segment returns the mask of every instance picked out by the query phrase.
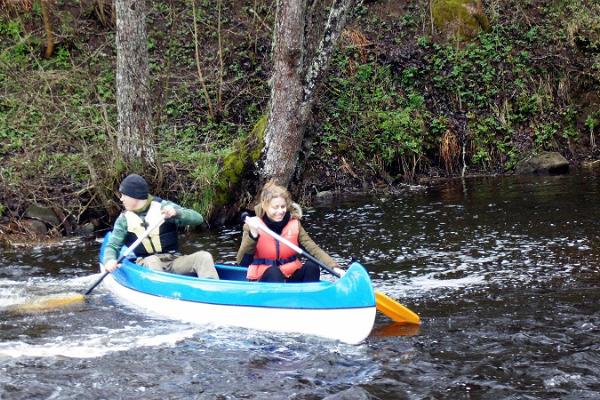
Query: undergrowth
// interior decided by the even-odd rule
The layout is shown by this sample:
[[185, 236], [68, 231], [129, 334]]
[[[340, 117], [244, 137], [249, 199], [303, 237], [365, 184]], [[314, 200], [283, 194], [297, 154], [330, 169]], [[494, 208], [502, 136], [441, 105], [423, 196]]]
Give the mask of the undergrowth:
[[[524, 15], [512, 14], [496, 15], [492, 28], [469, 41], [443, 41], [428, 33], [406, 38], [403, 42], [405, 54], [390, 54], [385, 42], [395, 40], [391, 33], [406, 29], [408, 20], [376, 20], [368, 14], [344, 44], [336, 55], [318, 114], [315, 139], [323, 147], [325, 155], [342, 154], [354, 161], [354, 169], [374, 172], [387, 180], [401, 181], [412, 180], [421, 173], [451, 175], [459, 172], [508, 172], [527, 153], [543, 151], [559, 151], [570, 157], [583, 157], [594, 154], [599, 102], [587, 110], [578, 97], [582, 92], [594, 93], [599, 83], [593, 66], [597, 63], [600, 17], [592, 14], [597, 5], [543, 6], [543, 17], [533, 21]], [[585, 43], [585, 50], [595, 53], [586, 64], [591, 68], [574, 69], [567, 58], [581, 49], [577, 43]], [[421, 22], [414, 26], [427, 26], [426, 15], [420, 14]], [[574, 73], [582, 80], [579, 85], [571, 83]], [[405, 15], [415, 15], [414, 10], [404, 9]], [[580, 147], [579, 152], [571, 152], [575, 145]]]
[[[553, 149], [574, 160], [600, 156], [597, 144], [600, 124], [600, 6], [595, 2], [490, 1], [483, 3], [492, 27], [468, 41], [449, 40], [431, 27], [429, 1], [405, 2], [370, 1], [357, 8], [334, 56], [325, 83], [321, 89], [308, 133], [315, 145], [302, 156], [310, 164], [326, 165], [328, 170], [314, 179], [323, 190], [335, 185], [339, 175], [352, 176], [350, 186], [381, 179], [387, 184], [415, 181], [422, 176], [448, 176], [472, 172], [509, 172], [523, 155]], [[39, 2], [33, 1], [29, 10], [0, 9], [0, 212], [4, 222], [21, 218], [29, 204], [38, 203], [60, 211], [72, 226], [100, 216], [107, 224], [120, 210], [115, 190], [122, 177], [132, 170], [119, 159], [116, 148], [115, 53], [113, 18], [108, 0], [96, 0], [86, 3], [53, 2], [52, 23], [56, 41], [51, 58], [43, 58], [46, 42]], [[157, 166], [153, 171], [141, 171], [152, 184], [155, 193], [211, 215], [218, 203], [235, 201], [223, 193], [239, 183], [234, 176], [253, 166], [236, 157], [237, 152], [256, 158], [255, 149], [246, 148], [257, 121], [264, 121], [269, 95], [270, 57], [274, 8], [271, 1], [242, 2], [214, 0], [190, 1], [149, 2], [147, 21]]]

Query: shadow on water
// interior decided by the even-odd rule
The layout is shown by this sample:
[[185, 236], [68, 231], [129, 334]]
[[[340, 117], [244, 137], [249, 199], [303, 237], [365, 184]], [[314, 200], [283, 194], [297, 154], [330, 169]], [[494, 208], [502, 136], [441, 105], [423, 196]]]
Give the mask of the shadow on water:
[[[453, 181], [435, 188], [407, 193], [400, 197], [364, 197], [308, 208], [304, 224], [314, 240], [343, 263], [356, 256], [369, 268], [374, 286], [419, 313], [424, 324], [417, 328], [396, 325], [379, 314], [373, 333], [362, 345], [350, 346], [318, 338], [194, 326], [157, 319], [120, 305], [101, 287], [80, 307], [36, 314], [16, 314], [5, 311], [12, 305], [33, 297], [82, 290], [96, 278], [98, 243], [3, 253], [0, 262], [0, 399], [58, 398], [197, 399], [319, 399], [351, 388], [353, 398], [402, 399], [596, 399], [600, 390], [600, 311], [600, 246], [600, 176], [575, 174], [570, 176], [483, 178]], [[185, 252], [207, 249], [219, 260], [233, 261], [240, 238], [240, 226], [213, 232], [183, 236]]]

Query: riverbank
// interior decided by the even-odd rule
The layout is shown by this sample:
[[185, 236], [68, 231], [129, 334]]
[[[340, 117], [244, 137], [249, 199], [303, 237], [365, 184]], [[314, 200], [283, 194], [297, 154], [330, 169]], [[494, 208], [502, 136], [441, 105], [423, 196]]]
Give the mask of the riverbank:
[[[112, 227], [107, 224], [102, 224], [100, 220], [88, 221], [82, 226], [76, 226], [71, 234], [67, 235], [60, 231], [60, 227], [52, 224], [57, 222], [51, 210], [37, 210], [37, 216], [30, 216], [22, 219], [16, 229], [5, 217], [0, 225], [0, 246], [7, 248], [42, 248], [62, 246], [77, 243], [95, 241]], [[439, 187], [450, 185], [459, 180], [463, 183], [480, 179], [510, 179], [515, 173], [498, 175], [482, 174], [468, 174], [464, 176], [446, 177], [419, 177], [415, 183], [401, 183], [394, 185], [390, 185], [383, 183], [373, 184], [370, 189], [363, 187], [363, 189], [345, 187], [334, 190], [316, 191], [309, 197], [305, 197], [301, 199], [303, 207], [330, 207], [335, 208], [339, 203], [357, 202], [372, 198], [403, 198], [412, 193], [419, 192], [434, 191]], [[600, 175], [600, 159], [592, 162], [584, 162], [565, 170], [563, 164], [531, 163], [527, 166], [536, 165], [536, 172], [522, 175], [523, 179], [538, 179], [542, 181], [545, 177], [555, 175]], [[213, 230], [221, 226], [204, 224], [195, 231]], [[225, 221], [225, 225], [234, 226], [239, 224], [239, 218]], [[245, 210], [239, 209], [232, 213], [238, 215]], [[550, 171], [558, 171], [561, 173], [554, 173]]]
[[[532, 154], [548, 151], [560, 153], [573, 167], [600, 158], [600, 106], [600, 5], [577, 2], [510, 1], [486, 3], [482, 11], [490, 23], [468, 38], [458, 38], [434, 22], [432, 4], [444, 2], [379, 0], [366, 2], [355, 10], [332, 60], [326, 80], [319, 93], [291, 189], [295, 198], [308, 205], [319, 194], [402, 190], [402, 185], [424, 184], [462, 175], [514, 173], [517, 163]], [[50, 20], [55, 35], [54, 52], [47, 58], [41, 55], [47, 39], [39, 26], [43, 14], [36, 3], [29, 10], [0, 9], [1, 52], [0, 77], [4, 84], [0, 105], [0, 222], [2, 238], [43, 229], [39, 223], [24, 227], [30, 207], [37, 204], [55, 214], [43, 235], [51, 237], [69, 236], [108, 227], [121, 210], [116, 193], [119, 181], [136, 167], [123, 164], [116, 146], [116, 123], [114, 20], [110, 7], [100, 9], [93, 4], [54, 4]], [[251, 9], [242, 1], [226, 2], [218, 13], [214, 2], [205, 2], [192, 9], [188, 1], [156, 2], [149, 3], [148, 18], [149, 49], [157, 166], [142, 172], [158, 195], [206, 214], [211, 225], [223, 223], [238, 210], [248, 205], [255, 193], [256, 166], [236, 150], [252, 142], [254, 127], [263, 121], [269, 99], [270, 55], [274, 9], [270, 1], [257, 1]], [[195, 12], [201, 28], [192, 32]], [[204, 93], [198, 71], [202, 71], [207, 89]], [[211, 112], [209, 104], [221, 106]]]

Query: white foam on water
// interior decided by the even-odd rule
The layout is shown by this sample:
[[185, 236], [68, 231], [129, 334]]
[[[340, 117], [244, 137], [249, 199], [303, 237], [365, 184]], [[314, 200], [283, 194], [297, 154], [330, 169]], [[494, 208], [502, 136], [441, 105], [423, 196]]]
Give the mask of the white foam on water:
[[98, 279], [99, 279], [102, 273], [98, 272], [97, 274], [83, 276], [70, 279], [66, 280], [56, 281], [61, 283], [61, 286], [76, 289], [80, 291], [84, 291], [89, 285], [93, 283]]
[[418, 298], [427, 295], [428, 293], [443, 290], [450, 290], [455, 291], [479, 285], [486, 285], [490, 283], [484, 274], [473, 274], [459, 278], [450, 278], [442, 279], [444, 275], [454, 272], [462, 272], [465, 268], [463, 264], [456, 268], [442, 272], [432, 272], [422, 275], [407, 277], [398, 276], [384, 281], [374, 281], [375, 288], [394, 298]]
[[139, 326], [125, 328], [87, 335], [83, 337], [79, 336], [57, 336], [50, 342], [30, 344], [22, 341], [0, 342], [0, 357], [18, 358], [23, 357], [57, 357], [80, 358], [97, 358], [112, 353], [143, 347], [156, 347], [173, 346], [177, 343], [194, 336], [199, 330], [192, 328], [157, 334], [155, 330]]
[[0, 279], [0, 309], [6, 308], [12, 306], [31, 302], [41, 298], [47, 298], [53, 296], [83, 292], [85, 288], [100, 277], [100, 273], [89, 275], [65, 280], [53, 279], [42, 277], [33, 277], [23, 281], [19, 281], [8, 279]]
[[0, 287], [0, 309], [8, 307], [13, 305], [18, 304], [23, 302], [25, 298], [23, 294], [23, 290], [19, 290], [14, 288]]
[[488, 283], [484, 277], [485, 276], [476, 275], [468, 276], [463, 278], [449, 279], [439, 279], [432, 277], [438, 275], [437, 273], [435, 274], [429, 274], [411, 279], [410, 286], [412, 290], [426, 291], [435, 289], [446, 288], [457, 289], [467, 287], [471, 287], [475, 285], [484, 284]]
[[544, 379], [543, 383], [545, 388], [550, 389], [562, 387], [571, 384], [579, 384], [582, 380], [582, 376], [579, 374], [560, 374], [562, 375], [557, 375], [550, 378]]

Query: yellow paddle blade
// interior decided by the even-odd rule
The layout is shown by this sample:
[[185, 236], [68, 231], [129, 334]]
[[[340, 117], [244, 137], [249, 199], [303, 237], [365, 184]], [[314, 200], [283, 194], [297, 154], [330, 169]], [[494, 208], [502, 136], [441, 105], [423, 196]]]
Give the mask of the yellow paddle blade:
[[33, 299], [26, 303], [10, 306], [9, 311], [17, 313], [32, 313], [50, 311], [50, 310], [64, 307], [85, 301], [86, 297], [82, 294], [78, 293], [72, 293], [70, 294], [44, 296]]
[[415, 313], [386, 295], [378, 291], [375, 291], [376, 305], [377, 310], [381, 312], [396, 322], [400, 322], [414, 324], [420, 324], [420, 317]]

